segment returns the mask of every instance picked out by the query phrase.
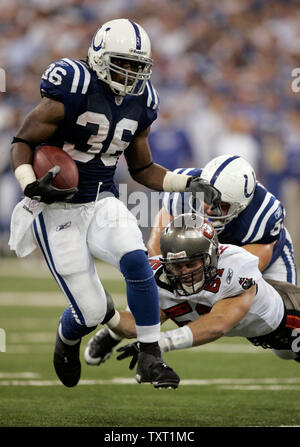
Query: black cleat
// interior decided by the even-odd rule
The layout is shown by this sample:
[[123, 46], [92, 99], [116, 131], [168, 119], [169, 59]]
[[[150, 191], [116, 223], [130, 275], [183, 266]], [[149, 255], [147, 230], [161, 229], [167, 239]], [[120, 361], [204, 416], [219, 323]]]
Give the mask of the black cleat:
[[84, 356], [85, 362], [89, 365], [99, 365], [107, 360], [111, 356], [113, 349], [121, 340], [117, 340], [112, 337], [109, 332], [107, 327], [104, 327], [95, 334], [89, 341], [84, 352]]
[[156, 388], [171, 388], [175, 389], [179, 386], [180, 379], [173, 369], [168, 366], [161, 357], [158, 357], [150, 353], [146, 352], [139, 352], [138, 357], [138, 361], [136, 373], [136, 379], [138, 383], [150, 383]]
[[71, 346], [64, 343], [61, 339], [57, 329], [56, 341], [53, 360], [54, 366], [56, 373], [60, 380], [64, 385], [68, 387], [72, 387], [76, 386], [80, 378], [81, 373], [80, 352], [80, 346], [81, 340], [75, 345]]

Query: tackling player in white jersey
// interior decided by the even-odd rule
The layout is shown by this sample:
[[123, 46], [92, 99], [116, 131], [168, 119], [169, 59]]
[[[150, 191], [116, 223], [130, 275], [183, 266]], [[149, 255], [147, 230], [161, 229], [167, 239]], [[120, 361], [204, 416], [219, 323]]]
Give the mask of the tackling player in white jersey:
[[[196, 346], [211, 342], [223, 336], [243, 336], [256, 345], [271, 349], [279, 358], [300, 360], [299, 353], [293, 350], [293, 341], [300, 330], [300, 288], [289, 283], [272, 280], [264, 280], [258, 266], [258, 258], [240, 247], [228, 244], [220, 244], [213, 226], [201, 216], [192, 213], [177, 216], [163, 230], [160, 243], [161, 256], [150, 260], [158, 288], [162, 323], [170, 317], [180, 328], [161, 333], [159, 344], [163, 352]], [[111, 353], [115, 341], [107, 329], [102, 329], [102, 334], [91, 340], [89, 352], [95, 356], [101, 353], [103, 362], [105, 347], [107, 357], [109, 344]], [[128, 311], [122, 311], [120, 324], [115, 330], [129, 338], [135, 336], [133, 320]], [[119, 348], [119, 359], [134, 356], [130, 366], [133, 368], [138, 350], [138, 343]]]
[[292, 241], [291, 237], [285, 225], [285, 211], [282, 203], [259, 182], [252, 167], [248, 161], [237, 155], [221, 155], [211, 160], [203, 169], [195, 168], [180, 168], [173, 171], [179, 174], [186, 175], [197, 175], [206, 180], [221, 192], [221, 198], [222, 218], [216, 217], [210, 207], [206, 204], [201, 208], [202, 203], [192, 201], [190, 195], [185, 193], [163, 193], [163, 206], [154, 220], [153, 226], [147, 245], [149, 255], [153, 256], [160, 253], [159, 244], [160, 236], [163, 228], [172, 218], [180, 214], [190, 212], [194, 209], [199, 213], [203, 213], [216, 229], [220, 243], [239, 245], [259, 257], [259, 267], [263, 274], [264, 278], [275, 279], [297, 284], [297, 271]]

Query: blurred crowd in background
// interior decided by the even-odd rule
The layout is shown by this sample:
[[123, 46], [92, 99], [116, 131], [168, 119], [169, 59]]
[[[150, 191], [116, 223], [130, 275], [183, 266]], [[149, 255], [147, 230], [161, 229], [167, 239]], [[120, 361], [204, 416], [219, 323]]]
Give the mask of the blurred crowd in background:
[[[211, 158], [224, 153], [240, 154], [252, 163], [260, 181], [283, 202], [287, 210], [287, 225], [293, 237], [297, 258], [300, 259], [300, 238], [298, 227], [300, 216], [300, 94], [291, 90], [293, 69], [300, 66], [300, 0], [55, 0], [0, 0], [0, 67], [6, 71], [6, 92], [0, 96], [0, 255], [9, 253], [7, 245], [10, 218], [13, 206], [23, 196], [10, 168], [10, 142], [25, 115], [40, 101], [39, 85], [42, 73], [50, 63], [62, 57], [85, 59], [92, 35], [103, 22], [116, 18], [130, 18], [144, 27], [150, 36], [154, 63], [152, 81], [160, 96], [160, 111], [158, 120], [153, 124], [150, 142], [154, 160], [170, 169], [185, 166], [204, 166]], [[120, 159], [116, 181], [127, 182], [129, 176], [124, 160]], [[130, 183], [131, 188], [139, 188]]]

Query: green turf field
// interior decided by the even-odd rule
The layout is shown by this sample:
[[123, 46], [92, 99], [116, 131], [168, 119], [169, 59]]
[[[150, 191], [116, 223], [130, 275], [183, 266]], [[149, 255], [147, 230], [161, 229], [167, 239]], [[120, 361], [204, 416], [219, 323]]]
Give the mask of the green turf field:
[[[0, 352], [0, 427], [84, 427], [181, 427], [300, 426], [300, 363], [278, 359], [269, 352], [255, 347], [241, 338], [228, 338], [197, 348], [165, 354], [165, 359], [181, 376], [181, 384], [177, 390], [156, 390], [149, 384], [138, 385], [135, 381], [135, 373], [128, 369], [129, 360], [117, 361], [114, 355], [101, 367], [89, 367], [82, 362], [82, 378], [78, 386], [72, 389], [66, 388], [58, 382], [52, 364], [52, 357], [57, 321], [66, 303], [55, 282], [49, 275], [41, 261], [29, 257], [24, 260], [0, 259], [0, 327], [6, 332], [6, 352]], [[124, 307], [124, 284], [115, 269], [99, 264], [97, 270], [102, 272], [103, 284], [112, 294], [118, 307]], [[82, 345], [82, 351], [88, 340], [88, 335]]]

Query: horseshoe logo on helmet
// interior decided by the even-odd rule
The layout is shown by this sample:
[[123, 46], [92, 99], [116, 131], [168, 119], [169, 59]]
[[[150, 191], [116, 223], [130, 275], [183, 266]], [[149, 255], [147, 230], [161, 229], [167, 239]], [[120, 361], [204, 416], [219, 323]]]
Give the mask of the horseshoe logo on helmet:
[[[94, 51], [99, 51], [102, 47], [104, 39], [104, 37], [102, 37], [102, 39], [99, 45], [96, 46], [95, 43], [95, 36], [94, 36], [92, 44], [93, 44], [93, 47]], [[108, 27], [105, 30], [106, 33], [108, 31], [112, 28]], [[101, 27], [97, 30], [99, 31]]]
[[247, 198], [251, 197], [254, 192], [256, 185], [256, 181], [255, 176], [253, 172], [252, 170], [253, 181], [254, 179], [254, 185], [253, 189], [249, 194], [247, 190], [248, 186], [248, 175], [244, 174], [245, 181], [244, 190], [244, 194], [246, 198]]

